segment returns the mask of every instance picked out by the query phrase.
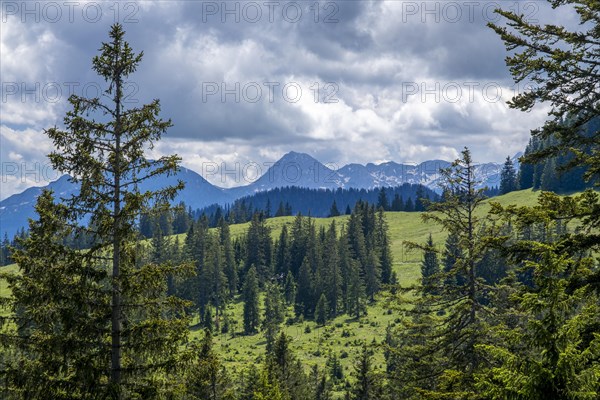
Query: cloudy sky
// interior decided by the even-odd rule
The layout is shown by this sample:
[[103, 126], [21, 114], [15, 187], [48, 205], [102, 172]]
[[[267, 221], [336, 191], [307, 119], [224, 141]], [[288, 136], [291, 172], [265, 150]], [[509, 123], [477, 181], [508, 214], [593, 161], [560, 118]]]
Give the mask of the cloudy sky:
[[[115, 20], [122, 22], [133, 50], [145, 52], [143, 62], [128, 84], [128, 98], [134, 106], [159, 97], [164, 118], [171, 118], [174, 125], [150, 155], [179, 153], [184, 165], [201, 173], [222, 165], [231, 170], [250, 161], [262, 165], [276, 160], [289, 151], [307, 152], [324, 163], [418, 162], [430, 159], [453, 159], [465, 144], [471, 148], [477, 161], [499, 161], [525, 148], [530, 130], [544, 122], [547, 110], [541, 107], [528, 114], [508, 109], [505, 103], [519, 87], [514, 86], [504, 62], [506, 52], [502, 43], [485, 23], [498, 20], [492, 9], [499, 6], [521, 12], [532, 20], [570, 25], [576, 22], [570, 12], [555, 13], [542, 1], [462, 2], [440, 1], [263, 1], [61, 2], [2, 2], [0, 42], [2, 94], [0, 106], [0, 156], [2, 160], [1, 200], [34, 184], [41, 185], [57, 175], [47, 167], [45, 155], [52, 149], [42, 130], [62, 122], [70, 93], [95, 97], [106, 86], [91, 70], [91, 61]], [[210, 179], [222, 186], [237, 185], [235, 177], [223, 183], [214, 173]]]

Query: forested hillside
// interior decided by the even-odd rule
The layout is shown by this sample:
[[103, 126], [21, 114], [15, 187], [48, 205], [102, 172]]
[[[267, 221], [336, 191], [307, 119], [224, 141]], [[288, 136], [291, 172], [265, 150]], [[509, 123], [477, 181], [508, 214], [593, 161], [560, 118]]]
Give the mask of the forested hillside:
[[[575, 160], [574, 154], [565, 150], [548, 158], [534, 163], [522, 163], [519, 173], [519, 188], [524, 189], [531, 188], [564, 193], [579, 191], [594, 185], [584, 179], [584, 175], [588, 168], [581, 166], [569, 167]], [[560, 143], [560, 139], [555, 135], [551, 135], [543, 139], [536, 137], [531, 138], [525, 150], [525, 156], [544, 151], [552, 151]], [[579, 128], [578, 136], [585, 138], [587, 142], [592, 140], [600, 128], [600, 118], [594, 118]], [[585, 145], [582, 150], [589, 155], [592, 151], [592, 143]], [[569, 124], [567, 120], [564, 125]]]
[[[295, 215], [299, 213], [316, 217], [325, 217], [349, 214], [357, 202], [365, 202], [382, 208], [386, 211], [425, 211], [423, 200], [435, 201], [440, 197], [436, 192], [422, 185], [407, 183], [399, 186], [370, 189], [341, 188], [333, 190], [329, 189], [313, 189], [297, 187], [284, 187], [256, 193], [251, 196], [243, 197], [224, 207], [217, 205], [197, 210], [192, 213], [196, 218], [205, 214], [213, 227], [221, 216], [231, 223], [238, 223], [250, 221], [255, 211], [262, 211], [266, 217]], [[488, 190], [488, 194], [496, 194]]]

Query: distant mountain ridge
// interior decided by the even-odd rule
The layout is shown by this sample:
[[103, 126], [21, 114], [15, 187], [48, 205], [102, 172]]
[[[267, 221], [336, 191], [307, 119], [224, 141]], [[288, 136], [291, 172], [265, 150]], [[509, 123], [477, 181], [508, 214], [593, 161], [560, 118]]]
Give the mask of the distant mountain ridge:
[[[175, 203], [183, 202], [194, 209], [199, 209], [214, 204], [224, 205], [242, 197], [251, 195], [257, 192], [278, 188], [295, 186], [316, 189], [322, 188], [327, 189], [347, 188], [368, 189], [396, 186], [406, 183], [423, 185], [439, 193], [440, 174], [438, 169], [448, 167], [451, 162], [440, 160], [431, 160], [416, 164], [401, 164], [393, 162], [387, 162], [380, 164], [349, 164], [337, 169], [330, 168], [309, 155], [292, 151], [270, 166], [264, 174], [248, 185], [229, 188], [222, 188], [212, 184], [199, 174], [183, 166], [178, 173], [169, 177], [156, 177], [144, 182], [139, 189], [143, 191], [176, 184], [177, 180], [182, 180], [186, 185], [176, 198]], [[35, 200], [45, 188], [53, 190], [56, 197], [67, 197], [78, 191], [78, 186], [70, 181], [68, 176], [65, 175], [43, 187], [31, 187], [20, 193], [11, 196], [0, 202], [0, 234], [11, 237], [22, 227], [27, 227], [28, 218], [35, 218]], [[494, 187], [499, 185], [502, 164], [492, 163], [478, 164], [475, 170], [477, 179], [482, 182], [480, 186]], [[518, 168], [518, 155], [514, 155], [513, 162]]]

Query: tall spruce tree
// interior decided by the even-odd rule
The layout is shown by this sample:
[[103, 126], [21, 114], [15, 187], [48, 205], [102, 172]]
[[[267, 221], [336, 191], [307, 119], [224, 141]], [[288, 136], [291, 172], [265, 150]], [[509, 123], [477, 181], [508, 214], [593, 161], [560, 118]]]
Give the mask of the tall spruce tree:
[[367, 256], [367, 261], [364, 267], [364, 273], [365, 291], [367, 296], [370, 301], [375, 301], [375, 294], [379, 291], [380, 287], [381, 277], [381, 271], [378, 257], [375, 250], [371, 250]]
[[334, 200], [331, 206], [329, 213], [329, 217], [336, 217], [340, 215], [340, 212], [337, 206], [337, 204], [335, 200]]
[[425, 211], [426, 207], [426, 201], [427, 201], [424, 196], [424, 192], [423, 187], [422, 185], [419, 185], [416, 191], [415, 196], [414, 211], [419, 211], [417, 212]]
[[460, 236], [455, 232], [449, 232], [449, 233], [446, 239], [445, 246], [442, 253], [443, 274], [444, 282], [447, 285], [457, 284], [462, 285], [465, 280], [464, 273], [455, 270], [455, 267], [463, 257], [463, 250], [460, 245]]
[[500, 179], [500, 194], [505, 194], [517, 190], [518, 188], [517, 174], [515, 170], [511, 158], [507, 157], [502, 169]]
[[277, 335], [279, 331], [279, 326], [284, 321], [285, 311], [283, 300], [279, 286], [273, 283], [267, 283], [264, 299], [264, 316], [262, 321], [262, 325], [266, 341], [266, 348], [267, 352], [271, 352]]
[[394, 197], [391, 204], [391, 211], [403, 211], [404, 207], [404, 203], [402, 197], [397, 193], [395, 193]]
[[186, 391], [190, 399], [205, 400], [232, 400], [236, 398], [231, 381], [225, 367], [220, 360], [213, 348], [213, 337], [210, 330], [205, 330], [205, 334], [199, 347], [196, 351], [198, 356], [189, 369], [186, 384]]
[[247, 271], [253, 264], [256, 269], [259, 281], [262, 284], [266, 279], [270, 279], [273, 272], [271, 267], [272, 249], [272, 243], [270, 235], [270, 229], [265, 220], [264, 214], [258, 212], [253, 215], [246, 237], [246, 251], [245, 262]]
[[110, 336], [110, 325], [105, 317], [110, 314], [110, 298], [102, 289], [102, 284], [108, 280], [107, 270], [89, 253], [79, 252], [63, 244], [64, 238], [74, 232], [70, 224], [68, 207], [55, 203], [52, 193], [45, 190], [38, 198], [36, 205], [37, 219], [29, 221], [29, 238], [19, 240], [19, 246], [14, 255], [21, 274], [3, 274], [2, 279], [7, 281], [12, 297], [3, 299], [3, 306], [13, 314], [3, 318], [3, 329], [1, 337], [3, 349], [1, 397], [9, 399], [32, 398], [64, 398], [64, 393], [68, 393], [71, 399], [85, 399], [110, 394], [101, 385], [108, 377], [107, 371], [110, 364], [110, 349], [102, 344]]
[[329, 307], [327, 299], [325, 294], [321, 294], [317, 303], [315, 310], [315, 321], [320, 325], [325, 325], [329, 317], [329, 313], [328, 311]]
[[380, 277], [381, 283], [386, 284], [390, 284], [393, 265], [393, 258], [391, 250], [391, 246], [389, 241], [388, 226], [387, 222], [385, 218], [385, 213], [380, 209], [378, 210], [375, 225], [375, 246], [379, 261]]
[[258, 279], [256, 269], [253, 265], [246, 275], [242, 290], [242, 294], [244, 303], [243, 310], [243, 316], [244, 332], [247, 334], [251, 334], [255, 333], [260, 323], [259, 304], [259, 298]]
[[274, 267], [275, 273], [283, 277], [289, 272], [291, 267], [289, 238], [288, 234], [287, 225], [284, 225], [280, 233], [278, 241], [276, 242], [274, 260]]
[[315, 279], [313, 274], [309, 257], [305, 257], [300, 269], [298, 277], [297, 284], [295, 307], [296, 315], [303, 315], [310, 318], [313, 314], [317, 299], [315, 299]]
[[327, 231], [324, 244], [323, 255], [324, 259], [322, 268], [323, 290], [327, 300], [328, 308], [327, 312], [333, 317], [337, 316], [339, 312], [339, 306], [342, 295], [342, 281], [339, 256], [337, 232], [335, 221], [333, 221]]
[[358, 319], [365, 310], [366, 309], [365, 302], [365, 289], [363, 281], [360, 276], [360, 270], [358, 261], [349, 258], [347, 271], [348, 276], [347, 280], [346, 307], [346, 313], [353, 316]]
[[290, 266], [292, 273], [295, 277], [299, 277], [299, 271], [304, 259], [306, 253], [307, 233], [306, 224], [301, 214], [298, 214], [294, 219], [291, 230], [290, 259]]
[[387, 196], [386, 189], [385, 187], [381, 187], [379, 190], [377, 205], [377, 208], [381, 208], [385, 211], [389, 210], [390, 208], [390, 204]]
[[223, 251], [223, 268], [227, 283], [229, 295], [230, 299], [237, 293], [238, 287], [238, 277], [237, 264], [235, 259], [235, 255], [229, 227], [229, 225], [225, 219], [221, 218], [218, 223], [220, 241]]
[[[414, 308], [406, 312], [406, 317], [402, 319], [401, 324], [391, 333], [391, 337], [387, 339], [387, 354], [386, 359], [391, 397], [401, 399], [419, 399], [425, 393], [433, 398], [437, 395], [442, 398], [443, 394], [433, 392], [438, 386], [439, 379], [435, 379], [441, 372], [448, 361], [443, 351], [436, 351], [436, 344], [440, 339], [432, 334], [432, 327], [442, 323], [441, 318], [434, 310], [434, 298], [427, 293], [422, 293], [423, 298], [415, 304]], [[449, 395], [448, 398], [460, 398]]]
[[391, 247], [387, 233], [383, 238], [383, 242], [381, 243], [379, 260], [380, 264], [381, 276], [381, 282], [384, 284], [391, 284], [393, 279], [391, 279], [393, 272], [393, 259]]
[[427, 241], [421, 265], [421, 284], [425, 293], [435, 294], [440, 284], [440, 268], [438, 260], [438, 256], [434, 246], [432, 235], [430, 234]]
[[[432, 374], [427, 381], [424, 377], [410, 378], [417, 381], [418, 390], [432, 397], [445, 395], [455, 399], [475, 395], [474, 376], [481, 362], [481, 357], [475, 347], [486, 342], [484, 330], [486, 313], [482, 300], [485, 294], [492, 290], [477, 274], [476, 266], [485, 252], [485, 241], [481, 240], [485, 232], [483, 222], [476, 212], [484, 198], [482, 193], [484, 189], [475, 189], [478, 183], [475, 178], [474, 164], [469, 150], [465, 148], [462, 152], [462, 156], [449, 167], [440, 171], [445, 185], [444, 196], [441, 202], [430, 203], [427, 213], [423, 214], [423, 221], [433, 221], [455, 236], [462, 255], [445, 275], [446, 284], [440, 286], [437, 296], [424, 295], [417, 299], [417, 308], [425, 313], [436, 312], [444, 313], [439, 323], [433, 324], [427, 334], [426, 344], [418, 349], [423, 357], [434, 354], [446, 362], [434, 364], [420, 370]], [[431, 251], [431, 247], [409, 242], [409, 246]], [[403, 341], [408, 332], [401, 335], [399, 342]]]
[[[148, 212], [151, 204], [158, 210], [166, 210], [182, 183], [152, 191], [140, 192], [138, 185], [151, 178], [176, 173], [179, 160], [178, 156], [167, 156], [152, 160], [145, 158], [145, 151], [160, 139], [162, 134], [171, 126], [171, 122], [159, 119], [160, 105], [158, 100], [140, 107], [127, 108], [125, 87], [131, 74], [135, 72], [142, 59], [142, 53], [135, 54], [124, 38], [125, 33], [120, 24], [111, 26], [109, 35], [110, 41], [102, 44], [100, 55], [93, 57], [92, 68], [108, 84], [102, 98], [87, 98], [75, 95], [68, 97], [71, 108], [64, 119], [65, 130], [54, 127], [45, 132], [52, 141], [56, 149], [48, 156], [54, 170], [71, 175], [71, 181], [79, 184], [80, 190], [65, 201], [69, 211], [67, 218], [72, 225], [86, 219], [90, 224], [77, 230], [94, 238], [93, 247], [85, 252], [87, 257], [105, 261], [108, 254], [110, 259], [110, 274], [106, 281], [97, 283], [101, 290], [107, 288], [110, 299], [110, 318], [98, 322], [98, 330], [105, 330], [108, 326], [110, 363], [104, 367], [109, 373], [107, 389], [112, 398], [130, 397], [146, 392], [159, 383], [150, 376], [167, 367], [176, 365], [179, 345], [187, 334], [187, 319], [178, 317], [180, 304], [175, 301], [165, 301], [163, 289], [168, 271], [173, 272], [172, 268], [155, 265], [140, 265], [137, 225], [140, 216]], [[103, 359], [106, 349], [102, 340], [89, 345], [96, 348], [99, 362]], [[86, 307], [82, 304], [64, 303], [65, 307]], [[23, 263], [29, 256], [23, 254]]]
[[285, 300], [288, 305], [293, 304], [296, 298], [296, 283], [293, 276], [291, 272], [288, 272], [286, 276], [284, 287], [284, 296]]
[[224, 272], [223, 259], [223, 247], [221, 246], [219, 236], [216, 234], [209, 233], [208, 238], [208, 243], [204, 265], [200, 273], [199, 289], [202, 297], [206, 299], [206, 303], [215, 307], [217, 321], [220, 316], [228, 294], [227, 278]]
[[[311, 385], [300, 361], [290, 348], [291, 338], [282, 331], [276, 341], [273, 351], [266, 359], [266, 368], [269, 384], [275, 387], [279, 387], [283, 393], [285, 398], [292, 400], [302, 400], [315, 398], [315, 388]], [[265, 400], [270, 399], [265, 396]]]
[[350, 392], [350, 399], [355, 400], [377, 400], [382, 398], [382, 392], [381, 381], [373, 371], [372, 362], [372, 355], [370, 349], [365, 342], [361, 347], [360, 353], [354, 365], [354, 373], [355, 381]]

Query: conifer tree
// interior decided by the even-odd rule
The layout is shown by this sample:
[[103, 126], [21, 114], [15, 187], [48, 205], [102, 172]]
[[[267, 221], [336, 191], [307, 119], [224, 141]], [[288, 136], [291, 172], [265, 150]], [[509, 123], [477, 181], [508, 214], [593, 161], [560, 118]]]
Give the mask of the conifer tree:
[[365, 291], [363, 282], [360, 276], [358, 263], [356, 260], [350, 259], [348, 265], [348, 285], [346, 297], [347, 301], [346, 310], [347, 314], [355, 316], [358, 320], [365, 309]]
[[426, 203], [425, 205], [426, 200], [424, 197], [423, 185], [419, 185], [416, 191], [415, 197], [414, 210], [415, 211], [425, 211], [426, 207]]
[[174, 210], [173, 227], [173, 232], [176, 234], [180, 234], [185, 233], [188, 231], [191, 221], [190, 217], [183, 202], [180, 202]]
[[231, 400], [235, 399], [234, 389], [225, 367], [219, 359], [213, 348], [213, 337], [211, 332], [207, 329], [197, 352], [197, 357], [195, 361], [192, 365], [188, 374], [186, 385], [187, 393], [191, 399], [204, 400]]
[[199, 314], [201, 318], [205, 315], [207, 307], [211, 305], [215, 307], [216, 317], [220, 316], [222, 309], [227, 297], [228, 288], [223, 266], [223, 249], [217, 234], [207, 233], [206, 242], [207, 245], [203, 265], [199, 273], [198, 280]]
[[518, 186], [517, 178], [517, 174], [515, 170], [511, 158], [507, 157], [502, 169], [500, 179], [500, 194], [505, 194], [517, 190]]
[[557, 168], [556, 161], [553, 157], [545, 163], [541, 176], [540, 187], [543, 190], [548, 191], [559, 192], [561, 188], [561, 184], [560, 180], [557, 176], [559, 172]]
[[226, 278], [229, 294], [229, 298], [234, 296], [238, 289], [238, 276], [234, 250], [230, 232], [229, 225], [225, 219], [221, 218], [218, 223], [220, 241], [223, 251], [223, 271]]
[[394, 196], [394, 198], [391, 205], [391, 211], [403, 211], [404, 205], [404, 203], [401, 196], [397, 193]]
[[324, 259], [322, 276], [324, 293], [328, 304], [331, 311], [330, 315], [334, 317], [338, 315], [340, 302], [342, 293], [341, 289], [342, 281], [339, 256], [337, 232], [335, 221], [333, 221], [327, 231], [324, 245], [323, 255]]
[[293, 304], [296, 298], [296, 284], [294, 280], [294, 278], [291, 272], [288, 272], [286, 276], [285, 284], [284, 289], [284, 294], [285, 300], [288, 305]]
[[453, 232], [449, 232], [448, 236], [447, 236], [444, 249], [442, 253], [442, 259], [444, 276], [444, 283], [447, 285], [457, 284], [462, 285], [464, 282], [464, 274], [456, 271], [455, 267], [463, 257], [463, 252], [460, 246], [458, 233]]
[[379, 192], [377, 204], [377, 209], [381, 208], [385, 211], [389, 210], [390, 206], [385, 187], [380, 187]]
[[338, 241], [338, 246], [340, 267], [341, 281], [341, 305], [345, 313], [348, 313], [348, 309], [349, 301], [348, 297], [349, 281], [349, 277], [350, 263], [351, 261], [347, 236], [346, 230], [344, 226], [342, 226], [340, 234]]
[[421, 266], [421, 273], [422, 277], [421, 284], [423, 287], [423, 291], [428, 293], [435, 294], [440, 283], [439, 278], [440, 269], [436, 251], [435, 250], [432, 235], [430, 234], [427, 241]]
[[340, 215], [340, 213], [335, 200], [333, 202], [328, 216], [331, 217], [336, 217]]
[[365, 235], [363, 228], [362, 219], [358, 208], [356, 212], [352, 213], [348, 222], [347, 231], [347, 235], [349, 247], [351, 253], [351, 257], [359, 261], [361, 268], [364, 268], [367, 263], [367, 247]]
[[582, 130], [598, 116], [598, 98], [596, 84], [600, 78], [600, 73], [597, 69], [598, 23], [598, 5], [595, 1], [579, 0], [568, 1], [558, 0], [550, 0], [551, 5], [559, 12], [572, 12], [578, 20], [580, 29], [573, 31], [551, 23], [541, 24], [538, 20], [530, 21], [522, 14], [509, 10], [496, 10], [500, 17], [499, 22], [487, 23], [500, 37], [509, 51], [514, 53], [505, 59], [515, 81], [519, 82], [531, 80], [535, 89], [516, 95], [509, 103], [510, 107], [524, 111], [530, 111], [536, 104], [545, 103], [550, 106], [549, 118], [541, 128], [532, 131], [533, 138], [541, 141], [553, 138], [558, 140], [551, 146], [527, 154], [521, 161], [532, 164], [567, 152], [573, 154], [574, 158], [568, 167], [585, 166], [587, 170], [585, 177], [589, 179], [598, 179], [600, 172], [600, 137], [597, 125], [591, 135], [583, 135]]
[[375, 400], [379, 398], [377, 384], [372, 368], [372, 357], [369, 349], [366, 343], [363, 343], [359, 356], [354, 367], [355, 371], [354, 374], [356, 380], [351, 391], [351, 400]]
[[438, 382], [435, 378], [441, 374], [448, 361], [444, 353], [444, 349], [435, 352], [439, 338], [432, 334], [432, 327], [440, 324], [441, 319], [431, 307], [435, 305], [430, 294], [423, 293], [423, 298], [415, 304], [414, 308], [406, 312], [406, 316], [387, 340], [388, 344], [386, 360], [392, 398], [407, 399], [418, 398], [425, 393], [434, 396], [432, 392], [437, 388]]
[[280, 324], [283, 322], [285, 313], [282, 296], [279, 287], [273, 283], [267, 283], [264, 300], [264, 315], [262, 325], [267, 342], [266, 346], [267, 352], [271, 351], [278, 332]]
[[[252, 363], [246, 368], [242, 372], [239, 377], [239, 391], [238, 398], [241, 400], [256, 400], [256, 393], [262, 392], [261, 390], [268, 382], [266, 374], [259, 370], [256, 364]], [[279, 392], [275, 398], [281, 398], [281, 393]]]
[[151, 254], [150, 259], [151, 257], [152, 262], [161, 263], [165, 261], [170, 258], [170, 254], [167, 253], [167, 246], [165, 235], [164, 235], [160, 224], [158, 221], [154, 221], [154, 225], [153, 230], [151, 243], [152, 247]]
[[380, 287], [381, 277], [381, 272], [378, 258], [374, 250], [368, 252], [366, 265], [364, 266], [365, 280], [365, 289], [367, 297], [370, 301], [374, 301], [375, 294], [379, 291]]
[[269, 373], [270, 380], [269, 383], [274, 386], [280, 387], [286, 398], [293, 400], [301, 400], [315, 398], [315, 388], [310, 385], [302, 364], [290, 348], [291, 339], [282, 331], [276, 341], [273, 352], [266, 360], [266, 369]]
[[[465, 275], [465, 284], [457, 287], [466, 301], [458, 300], [456, 312], [467, 315], [467, 325], [473, 325], [468, 328], [474, 330], [468, 333], [473, 335], [468, 345], [473, 346], [477, 340], [479, 319], [477, 315], [481, 310], [478, 297], [484, 286], [476, 274], [476, 265], [484, 251], [483, 244], [476, 236], [481, 230], [482, 222], [474, 213], [484, 199], [481, 189], [476, 189], [477, 182], [474, 176], [474, 167], [470, 152], [466, 147], [460, 159], [456, 160], [449, 169], [441, 171], [446, 183], [450, 189], [447, 196], [443, 202], [430, 204], [429, 211], [441, 213], [441, 215], [430, 213], [424, 215], [424, 219], [433, 221], [441, 225], [451, 233], [457, 235], [459, 246], [462, 250], [463, 257], [457, 260], [453, 267], [455, 273]], [[476, 368], [477, 360], [471, 348], [464, 351], [467, 359], [461, 360], [471, 369]], [[456, 354], [460, 359], [464, 356]], [[452, 294], [449, 294], [448, 298], [452, 298]], [[459, 295], [454, 299], [460, 299]]]
[[69, 225], [68, 209], [65, 205], [55, 204], [53, 195], [48, 191], [43, 191], [36, 203], [37, 220], [30, 220], [28, 239], [19, 239], [20, 248], [16, 249], [14, 256], [21, 274], [5, 274], [1, 279], [6, 279], [12, 294], [11, 298], [3, 300], [3, 304], [13, 313], [13, 317], [3, 318], [2, 346], [4, 355], [13, 354], [12, 360], [3, 360], [2, 371], [4, 384], [1, 393], [3, 398], [61, 398], [65, 390], [74, 399], [89, 398], [93, 395], [109, 394], [99, 388], [102, 381], [108, 379], [106, 372], [110, 362], [110, 350], [101, 344], [107, 338], [110, 332], [105, 316], [110, 314], [110, 299], [102, 290], [101, 284], [108, 279], [107, 271], [90, 256], [63, 245], [63, 239], [74, 231]]
[[393, 258], [389, 241], [387, 233], [383, 239], [380, 250], [381, 253], [379, 257], [380, 266], [381, 274], [381, 282], [386, 285], [392, 283], [391, 279], [393, 271]]
[[298, 214], [294, 219], [291, 230], [290, 259], [290, 267], [292, 272], [295, 277], [298, 277], [299, 271], [304, 259], [306, 252], [307, 235], [304, 220], [301, 214]]
[[389, 242], [388, 225], [385, 219], [385, 215], [381, 209], [377, 213], [376, 227], [375, 228], [375, 244], [377, 253], [379, 260], [379, 269], [381, 274], [380, 279], [382, 284], [389, 284], [391, 276], [393, 264], [393, 259], [391, 251], [391, 247]]
[[258, 281], [256, 269], [253, 265], [246, 275], [242, 290], [243, 302], [244, 300], [243, 314], [244, 332], [247, 334], [251, 334], [255, 333], [260, 323], [259, 308], [259, 298]]
[[309, 379], [314, 387], [313, 391], [315, 400], [332, 400], [331, 382], [327, 379], [327, 375], [323, 370], [323, 374], [319, 369], [317, 365], [313, 365]]
[[275, 251], [274, 268], [276, 274], [282, 277], [287, 275], [291, 267], [289, 239], [288, 234], [287, 225], [283, 225], [282, 229], [275, 247]]
[[4, 266], [12, 263], [12, 261], [10, 257], [10, 249], [11, 245], [8, 239], [8, 235], [5, 232], [4, 236], [0, 249], [0, 255], [1, 259], [0, 261], [0, 265]]
[[[486, 337], [484, 332], [485, 320], [488, 315], [482, 302], [484, 294], [492, 290], [477, 273], [476, 267], [486, 250], [486, 242], [482, 239], [485, 234], [483, 221], [477, 216], [476, 211], [484, 199], [482, 189], [476, 189], [477, 183], [474, 174], [474, 166], [469, 149], [465, 148], [461, 156], [449, 168], [440, 170], [446, 187], [442, 201], [429, 204], [428, 213], [423, 214], [424, 221], [434, 221], [456, 237], [462, 256], [457, 259], [445, 275], [446, 284], [439, 286], [439, 291], [435, 297], [426, 294], [416, 301], [424, 313], [435, 312], [444, 313], [440, 323], [433, 324], [427, 335], [426, 345], [421, 348], [423, 356], [435, 354], [446, 361], [442, 368], [436, 368], [434, 375], [430, 377], [435, 383], [431, 390], [421, 387], [431, 397], [440, 396], [442, 392], [451, 397], [465, 397], [474, 393], [474, 375], [481, 363], [481, 356], [476, 350], [476, 346], [486, 343]], [[409, 246], [431, 251], [431, 247], [409, 242]], [[419, 379], [419, 384], [431, 386], [431, 382]]]
[[214, 322], [212, 313], [212, 309], [210, 306], [206, 306], [204, 314], [202, 319], [203, 321], [203, 325], [206, 331], [210, 332], [212, 335], [212, 333], [214, 329]]
[[264, 369], [258, 376], [258, 380], [253, 386], [254, 389], [250, 397], [247, 398], [250, 400], [285, 400], [288, 398], [285, 394], [281, 389], [278, 381], [273, 382], [269, 375], [268, 370]]
[[328, 317], [328, 312], [329, 306], [325, 294], [321, 294], [321, 295], [317, 303], [315, 311], [315, 321], [320, 325], [325, 325], [327, 321]]
[[258, 279], [261, 284], [272, 275], [271, 263], [272, 255], [272, 243], [270, 235], [270, 229], [266, 223], [263, 213], [255, 213], [252, 218], [246, 237], [246, 254], [245, 258], [246, 270], [252, 265], [256, 268]]
[[314, 275], [310, 263], [309, 258], [305, 257], [299, 272], [297, 286], [295, 307], [296, 315], [303, 315], [307, 317], [312, 317], [316, 303], [315, 294], [315, 288]]
[[[155, 387], [158, 383], [149, 377], [167, 365], [175, 366], [180, 342], [187, 336], [187, 319], [175, 317], [182, 314], [173, 310], [181, 306], [174, 297], [164, 302], [166, 275], [176, 270], [172, 267], [155, 265], [140, 265], [137, 226], [137, 220], [153, 206], [165, 210], [183, 183], [153, 191], [139, 192], [138, 185], [150, 178], [177, 172], [179, 157], [167, 156], [152, 160], [146, 158], [144, 152], [160, 139], [161, 135], [171, 126], [171, 122], [159, 119], [160, 105], [158, 100], [135, 108], [127, 108], [125, 86], [143, 58], [141, 53], [135, 54], [125, 39], [122, 25], [116, 24], [110, 28], [110, 41], [102, 44], [100, 55], [93, 57], [92, 68], [108, 84], [102, 98], [87, 98], [75, 95], [68, 97], [71, 108], [64, 120], [65, 130], [54, 127], [45, 132], [56, 148], [49, 156], [53, 169], [70, 175], [72, 181], [79, 184], [80, 190], [65, 201], [69, 211], [68, 221], [75, 224], [82, 220], [89, 220], [88, 227], [76, 230], [94, 237], [94, 244], [86, 253], [89, 257], [106, 262], [106, 255], [110, 253], [110, 273], [105, 282], [97, 282], [103, 288], [108, 288], [110, 297], [110, 318], [97, 328], [103, 330], [109, 327], [110, 361], [105, 367], [110, 373], [107, 387], [113, 398], [131, 397]], [[94, 344], [100, 361], [106, 349], [99, 340]], [[85, 306], [69, 303], [69, 307]]]
[[[600, 237], [596, 232], [600, 219], [600, 197], [589, 189], [580, 195], [562, 199], [550, 193], [542, 193], [535, 207], [504, 208], [497, 204], [492, 211], [506, 219], [523, 224], [528, 236], [532, 236], [532, 224], [541, 224], [548, 233], [547, 224], [576, 220], [580, 225], [576, 234], [564, 233], [554, 243], [541, 239], [517, 239], [513, 244], [505, 238], [500, 238], [515, 262], [531, 272], [534, 290], [526, 285], [520, 290], [519, 306], [530, 314], [530, 326], [515, 340], [524, 340], [536, 352], [522, 352], [500, 345], [486, 348], [498, 364], [482, 382], [486, 394], [505, 397], [513, 396], [519, 385], [518, 394], [530, 398], [545, 396], [559, 398], [591, 398], [599, 396], [598, 379], [588, 379], [599, 374], [590, 359], [598, 359], [597, 296], [599, 291], [600, 271], [587, 256], [588, 252], [598, 252]], [[496, 23], [488, 24], [501, 38], [512, 55], [506, 59], [515, 81], [532, 80], [536, 85], [533, 91], [515, 96], [508, 105], [529, 112], [538, 102], [550, 106], [550, 117], [541, 128], [532, 131], [532, 141], [550, 146], [537, 146], [520, 161], [534, 165], [533, 186], [538, 187], [541, 179], [546, 187], [557, 184], [550, 176], [550, 166], [566, 153], [573, 157], [562, 169], [584, 168], [585, 179], [599, 185], [600, 161], [598, 126], [597, 55], [599, 31], [597, 2], [580, 0], [570, 1], [550, 1], [556, 12], [571, 12], [580, 20], [576, 31], [552, 24], [539, 24], [511, 11], [496, 10], [507, 26]], [[496, 372], [501, 374], [497, 382], [491, 379]]]
[[279, 217], [287, 215], [286, 212], [284, 205], [282, 201], [280, 201], [278, 208], [275, 214], [275, 217]]
[[326, 365], [329, 370], [329, 374], [332, 380], [336, 382], [341, 381], [344, 377], [344, 369], [339, 358], [335, 352], [330, 351], [327, 360]]

